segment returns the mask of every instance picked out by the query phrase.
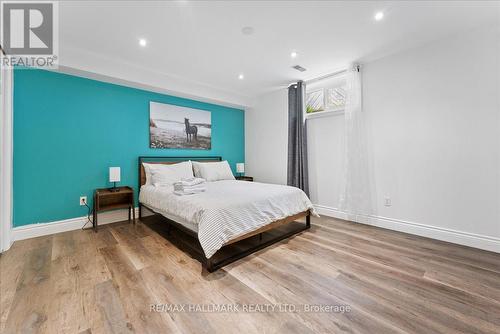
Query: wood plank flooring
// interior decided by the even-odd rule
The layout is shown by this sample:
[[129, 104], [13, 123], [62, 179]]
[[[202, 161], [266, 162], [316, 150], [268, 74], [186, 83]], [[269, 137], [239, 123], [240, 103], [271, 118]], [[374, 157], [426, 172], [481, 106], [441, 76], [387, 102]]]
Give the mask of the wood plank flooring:
[[[500, 255], [461, 246], [363, 225], [323, 217], [313, 220], [311, 230], [279, 243], [210, 274], [203, 270], [200, 264], [154, 231], [154, 226], [162, 221], [150, 217], [148, 223], [129, 224], [125, 222], [102, 226], [97, 234], [89, 230], [69, 232], [17, 242], [0, 257], [0, 333], [385, 333], [500, 333]], [[348, 307], [351, 312], [334, 312], [324, 309], [306, 310], [313, 305], [328, 305]], [[187, 308], [204, 307], [203, 311], [166, 309], [167, 305], [183, 305]], [[212, 312], [214, 307], [239, 307], [239, 312]], [[158, 305], [159, 312], [151, 311], [152, 305]], [[251, 312], [243, 307], [255, 307]], [[281, 307], [273, 312], [270, 307]]]

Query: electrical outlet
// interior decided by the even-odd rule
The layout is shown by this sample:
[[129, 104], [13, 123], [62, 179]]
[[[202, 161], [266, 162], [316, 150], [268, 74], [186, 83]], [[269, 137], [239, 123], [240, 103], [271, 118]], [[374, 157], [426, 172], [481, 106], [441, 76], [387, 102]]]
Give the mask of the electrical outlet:
[[385, 206], [390, 207], [392, 205], [391, 198], [387, 197], [386, 196], [384, 203]]
[[80, 206], [85, 206], [85, 205], [87, 202], [87, 196], [81, 196], [80, 199]]

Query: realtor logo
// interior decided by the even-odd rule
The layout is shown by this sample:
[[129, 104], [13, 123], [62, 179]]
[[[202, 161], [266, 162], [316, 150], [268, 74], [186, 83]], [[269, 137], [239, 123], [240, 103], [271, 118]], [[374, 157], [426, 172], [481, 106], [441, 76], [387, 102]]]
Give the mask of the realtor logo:
[[3, 1], [1, 8], [1, 42], [2, 48], [8, 60], [2, 60], [2, 65], [9, 66], [49, 67], [53, 68], [56, 64], [57, 57], [58, 17], [58, 3], [45, 1], [35, 2], [15, 2]]

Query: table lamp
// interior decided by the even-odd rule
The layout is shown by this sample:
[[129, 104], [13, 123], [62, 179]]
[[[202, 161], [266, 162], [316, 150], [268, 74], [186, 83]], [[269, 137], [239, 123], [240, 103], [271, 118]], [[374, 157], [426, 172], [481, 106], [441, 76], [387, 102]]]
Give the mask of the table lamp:
[[120, 191], [118, 190], [120, 189], [116, 187], [116, 182], [120, 182], [120, 167], [110, 167], [109, 170], [109, 182], [113, 182], [114, 184], [115, 185], [111, 188], [109, 188], [109, 191], [114, 192]]
[[243, 175], [245, 171], [244, 164], [244, 163], [237, 163], [236, 165], [236, 169], [237, 173], [241, 174], [238, 176], [242, 176], [242, 173]]

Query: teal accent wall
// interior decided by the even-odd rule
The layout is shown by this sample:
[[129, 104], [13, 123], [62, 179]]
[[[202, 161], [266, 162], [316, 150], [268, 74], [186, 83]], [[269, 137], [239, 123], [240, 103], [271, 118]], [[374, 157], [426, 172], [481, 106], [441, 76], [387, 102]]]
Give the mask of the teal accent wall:
[[[79, 205], [79, 196], [86, 195], [91, 203], [94, 188], [112, 186], [108, 182], [108, 166], [121, 166], [121, 185], [131, 185], [137, 193], [138, 156], [223, 156], [235, 170], [235, 163], [244, 161], [244, 111], [237, 109], [102, 82], [43, 70], [17, 69], [14, 75], [14, 226], [55, 221], [87, 215], [86, 208]], [[149, 149], [149, 101], [165, 103], [211, 111], [212, 123], [212, 150]]]

